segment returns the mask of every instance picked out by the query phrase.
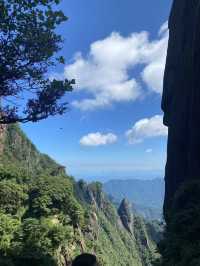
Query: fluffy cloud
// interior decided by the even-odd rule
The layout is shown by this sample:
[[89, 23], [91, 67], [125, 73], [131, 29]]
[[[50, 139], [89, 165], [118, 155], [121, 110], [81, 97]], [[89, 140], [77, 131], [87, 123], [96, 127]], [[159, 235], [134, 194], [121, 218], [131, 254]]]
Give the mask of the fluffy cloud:
[[146, 149], [146, 151], [144, 152], [148, 153], [152, 153], [154, 151], [151, 149]]
[[[89, 52], [87, 56], [85, 56], [81, 53], [76, 54], [72, 63], [65, 66], [64, 76], [68, 78], [75, 78], [77, 83], [76, 91], [82, 91], [86, 92], [87, 97], [81, 100], [74, 101], [73, 105], [83, 110], [90, 110], [111, 105], [115, 102], [123, 102], [134, 101], [140, 97], [143, 93], [141, 88], [144, 81], [149, 89], [157, 93], [161, 93], [165, 59], [166, 55], [168, 37], [167, 22], [160, 29], [156, 40], [150, 40], [148, 32], [133, 33], [127, 37], [122, 37], [119, 33], [115, 32], [106, 38], [95, 42], [91, 44]], [[142, 68], [140, 75], [135, 76], [131, 73], [139, 64]]]
[[84, 146], [99, 146], [103, 145], [112, 144], [116, 142], [117, 140], [117, 136], [111, 133], [106, 134], [102, 134], [99, 132], [95, 132], [97, 133], [91, 133], [87, 135], [82, 137], [80, 141], [80, 144]]
[[150, 118], [148, 118], [142, 119], [136, 122], [132, 128], [126, 132], [126, 137], [127, 137], [130, 144], [134, 144], [143, 142], [144, 139], [165, 136], [167, 136], [168, 132], [167, 127], [166, 128], [163, 124], [163, 118], [161, 115], [157, 115]]
[[167, 51], [168, 41], [169, 36], [168, 35], [168, 22], [165, 22], [160, 29], [159, 34], [159, 39], [149, 43], [148, 45], [148, 49], [146, 50], [148, 54], [147, 57], [147, 63], [143, 70], [141, 74], [142, 76], [143, 81], [145, 82], [149, 89], [157, 93], [161, 94], [162, 92], [163, 84], [163, 80], [165, 65]]

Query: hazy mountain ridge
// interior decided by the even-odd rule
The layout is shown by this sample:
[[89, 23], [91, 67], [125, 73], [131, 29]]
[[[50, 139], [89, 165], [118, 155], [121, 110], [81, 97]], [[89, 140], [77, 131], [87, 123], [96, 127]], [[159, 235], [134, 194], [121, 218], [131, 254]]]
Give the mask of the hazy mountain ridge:
[[133, 206], [133, 210], [135, 210], [144, 217], [151, 220], [156, 219], [162, 219], [162, 210], [164, 195], [164, 180], [159, 178], [155, 178], [157, 179], [145, 180], [134, 179], [124, 180], [111, 180], [103, 184], [104, 191], [111, 196], [112, 200], [117, 204], [119, 204], [123, 198], [127, 198], [131, 202]]

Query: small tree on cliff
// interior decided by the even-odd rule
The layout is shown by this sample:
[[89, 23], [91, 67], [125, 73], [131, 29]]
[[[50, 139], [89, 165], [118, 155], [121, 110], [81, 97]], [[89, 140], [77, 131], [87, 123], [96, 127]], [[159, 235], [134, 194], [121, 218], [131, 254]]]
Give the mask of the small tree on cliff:
[[63, 40], [60, 35], [55, 32], [57, 26], [68, 19], [61, 10], [55, 10], [56, 5], [60, 4], [60, 0], [0, 0], [0, 97], [1, 101], [0, 110], [0, 124], [6, 124], [18, 122], [36, 122], [45, 118], [66, 112], [68, 103], [62, 100], [66, 93], [72, 90], [72, 86], [75, 80], [70, 81], [66, 79], [61, 81], [56, 79], [52, 80], [47, 77], [47, 73], [48, 69], [58, 63], [64, 63], [63, 57], [56, 57], [56, 53], [60, 51]]

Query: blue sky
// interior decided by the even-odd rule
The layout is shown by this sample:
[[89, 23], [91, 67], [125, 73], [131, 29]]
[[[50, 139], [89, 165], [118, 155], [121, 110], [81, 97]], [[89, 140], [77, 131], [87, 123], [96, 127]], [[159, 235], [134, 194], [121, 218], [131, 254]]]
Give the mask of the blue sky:
[[172, 0], [157, 1], [141, 0], [69, 0], [62, 3], [61, 8], [70, 19], [59, 30], [65, 40], [62, 53], [66, 59], [66, 65], [52, 70], [48, 75], [59, 77], [76, 78], [77, 84], [72, 94], [67, 96], [70, 103], [70, 111], [62, 117], [51, 118], [36, 124], [27, 124], [22, 127], [30, 138], [37, 146], [41, 152], [46, 153], [67, 167], [67, 172], [78, 178], [93, 179], [97, 178], [104, 180], [114, 178], [149, 178], [162, 176], [165, 162], [167, 131], [162, 124], [162, 114], [160, 107], [162, 88], [162, 80], [168, 35], [166, 24]]

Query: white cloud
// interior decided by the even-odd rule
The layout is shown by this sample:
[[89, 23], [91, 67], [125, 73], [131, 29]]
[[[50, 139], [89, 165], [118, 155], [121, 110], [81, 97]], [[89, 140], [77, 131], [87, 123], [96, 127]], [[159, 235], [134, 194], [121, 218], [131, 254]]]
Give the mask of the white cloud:
[[157, 93], [161, 94], [162, 92], [163, 84], [163, 80], [165, 65], [167, 51], [168, 41], [168, 23], [165, 23], [160, 29], [159, 33], [160, 39], [149, 43], [149, 48], [147, 49], [149, 53], [149, 61], [145, 67], [144, 68], [141, 75], [144, 82], [145, 82], [149, 89]]
[[168, 132], [167, 127], [166, 128], [163, 124], [163, 118], [161, 115], [157, 115], [150, 118], [145, 118], [140, 120], [136, 122], [132, 128], [126, 132], [126, 137], [127, 137], [130, 144], [135, 144], [140, 143], [144, 141], [144, 139], [158, 137], [167, 136]]
[[168, 21], [166, 21], [160, 28], [159, 34], [161, 37], [161, 35], [166, 33], [168, 30]]
[[146, 149], [146, 151], [144, 152], [148, 153], [152, 153], [154, 151], [151, 149]]
[[98, 146], [112, 144], [116, 142], [117, 140], [117, 136], [111, 133], [106, 134], [102, 134], [99, 132], [95, 132], [97, 133], [91, 133], [87, 135], [82, 137], [80, 141], [80, 144], [84, 146]]
[[[134, 101], [140, 97], [143, 93], [142, 88], [142, 82], [145, 82], [149, 89], [157, 93], [161, 93], [164, 68], [167, 46], [168, 39], [167, 22], [160, 29], [156, 40], [150, 40], [148, 32], [133, 33], [129, 36], [125, 37], [116, 32], [114, 32], [106, 38], [95, 42], [91, 44], [89, 52], [87, 56], [83, 56], [80, 52], [76, 54], [72, 63], [65, 66], [64, 76], [70, 79], [75, 77], [77, 84], [76, 91], [83, 91], [87, 93], [87, 97], [81, 100], [74, 101], [73, 105], [83, 110], [90, 110], [111, 105], [116, 102], [121, 102]], [[142, 69], [140, 75], [134, 76], [130, 70], [134, 70], [137, 65], [142, 65]]]

